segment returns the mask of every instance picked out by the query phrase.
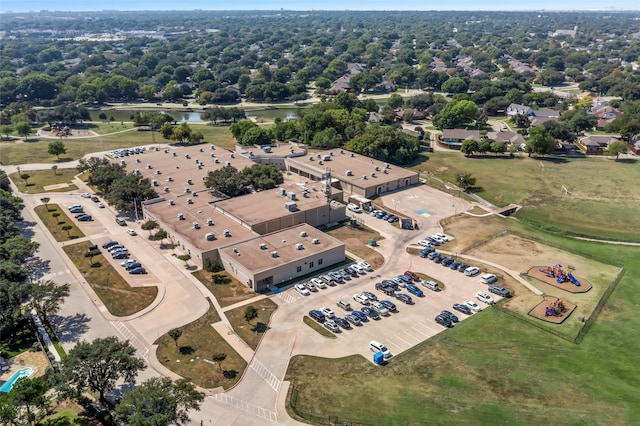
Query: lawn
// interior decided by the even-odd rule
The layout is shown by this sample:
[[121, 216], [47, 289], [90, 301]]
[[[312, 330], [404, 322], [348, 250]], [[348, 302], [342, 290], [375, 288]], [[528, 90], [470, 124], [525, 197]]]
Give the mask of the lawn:
[[[634, 210], [640, 201], [640, 193], [632, 190], [640, 179], [640, 168], [635, 160], [627, 162], [607, 160], [602, 158], [548, 158], [544, 159], [528, 158], [525, 154], [511, 158], [507, 155], [495, 158], [491, 155], [483, 158], [465, 158], [460, 152], [437, 152], [421, 154], [421, 160], [414, 164], [413, 169], [427, 172], [436, 177], [453, 183], [458, 172], [469, 171], [477, 180], [478, 194], [497, 206], [506, 206], [512, 202], [525, 206], [515, 216], [542, 228], [569, 234], [615, 240], [640, 241], [640, 223], [629, 212]], [[567, 188], [568, 194], [563, 193], [562, 186]]]
[[[196, 278], [206, 286], [209, 291], [214, 295], [221, 307], [224, 307], [255, 297], [256, 293], [240, 282], [234, 277], [226, 271], [222, 271], [217, 273], [211, 273], [202, 269], [192, 273]], [[214, 274], [218, 277], [215, 283], [213, 279]]]
[[296, 356], [291, 360], [286, 379], [292, 382], [293, 391], [288, 402], [296, 407], [288, 412], [327, 421], [330, 416], [337, 416], [340, 421], [395, 425], [416, 424], [547, 424], [551, 418], [554, 424], [634, 424], [640, 416], [640, 372], [636, 363], [640, 340], [632, 338], [640, 327], [640, 318], [636, 313], [640, 300], [637, 283], [640, 278], [640, 247], [618, 246], [613, 250], [607, 245], [570, 239], [557, 235], [543, 233], [528, 225], [504, 220], [504, 227], [525, 235], [532, 235], [548, 244], [606, 264], [625, 264], [627, 270], [593, 326], [580, 344], [573, 344], [496, 309], [490, 308], [400, 355], [392, 358], [386, 366], [376, 366], [359, 356], [337, 359], [324, 359], [307, 356]]
[[[246, 342], [252, 349], [256, 349], [264, 333], [268, 331], [271, 316], [278, 306], [269, 299], [264, 299], [224, 312], [236, 334]], [[250, 306], [254, 307], [257, 311], [258, 317], [248, 322], [245, 319], [245, 310]]]
[[87, 241], [71, 245], [64, 246], [63, 249], [108, 310], [112, 315], [121, 317], [128, 316], [140, 311], [150, 305], [156, 298], [158, 291], [157, 287], [131, 287], [125, 279], [111, 265], [101, 253], [93, 258], [93, 266], [90, 259], [84, 256], [93, 242]]
[[[79, 172], [74, 168], [70, 169], [48, 170], [23, 170], [19, 173], [12, 173], [8, 176], [18, 188], [19, 191], [26, 194], [34, 194], [46, 192], [64, 192], [78, 189], [76, 185], [71, 182], [73, 178]], [[58, 189], [47, 191], [43, 187], [58, 184], [68, 184], [68, 186]], [[30, 175], [26, 182], [19, 176], [22, 174]]]
[[379, 253], [368, 246], [369, 241], [373, 239], [379, 242], [383, 239], [379, 233], [363, 225], [352, 226], [346, 222], [328, 230], [327, 234], [345, 243], [346, 250], [368, 262], [374, 270], [380, 267], [384, 264], [384, 257]]
[[308, 326], [323, 336], [327, 338], [336, 339], [337, 337], [335, 334], [319, 323], [310, 317], [306, 315], [303, 318], [303, 322]]
[[[36, 206], [34, 210], [47, 229], [58, 242], [71, 240], [84, 237], [84, 235], [81, 231], [67, 214], [67, 210], [56, 204], [47, 204], [47, 206], [44, 205]], [[63, 229], [69, 225], [70, 229]]]
[[[211, 325], [220, 321], [220, 317], [210, 302], [209, 311], [204, 315], [195, 321], [178, 328], [182, 333], [178, 340], [174, 341], [167, 333], [154, 342], [158, 346], [156, 355], [158, 360], [167, 368], [183, 377], [190, 379], [196, 385], [208, 389], [222, 386], [226, 389], [236, 384], [242, 375], [247, 365], [243, 359]], [[226, 353], [226, 359], [220, 364], [216, 364], [211, 360], [216, 353]]]

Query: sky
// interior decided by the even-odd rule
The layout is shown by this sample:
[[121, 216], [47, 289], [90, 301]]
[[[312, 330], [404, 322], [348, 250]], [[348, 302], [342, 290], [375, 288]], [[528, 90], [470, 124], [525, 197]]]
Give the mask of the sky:
[[23, 12], [44, 10], [55, 11], [90, 11], [107, 9], [116, 10], [191, 10], [195, 9], [212, 10], [277, 10], [282, 8], [286, 10], [445, 10], [594, 10], [640, 10], [640, 0], [563, 0], [537, 0], [533, 2], [507, 2], [495, 0], [457, 0], [453, 2], [390, 2], [386, 0], [325, 0], [317, 1], [301, 0], [297, 1], [283, 0], [245, 0], [241, 2], [229, 0], [125, 0], [93, 1], [67, 0], [0, 0], [0, 12]]

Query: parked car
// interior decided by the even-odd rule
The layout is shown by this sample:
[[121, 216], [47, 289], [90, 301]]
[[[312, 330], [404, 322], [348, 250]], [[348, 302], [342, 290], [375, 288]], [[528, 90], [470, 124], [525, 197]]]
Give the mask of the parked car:
[[420, 240], [416, 243], [419, 245], [423, 247], [431, 247], [431, 243], [429, 241], [425, 240]]
[[75, 205], [68, 206], [68, 210], [71, 211], [73, 209], [80, 209], [84, 208], [80, 205], [77, 204]]
[[440, 246], [442, 244], [439, 241], [431, 237], [426, 237], [425, 240], [429, 241], [432, 245], [436, 246]]
[[417, 274], [409, 270], [408, 270], [404, 272], [404, 276], [411, 278], [411, 280], [415, 281], [419, 281], [420, 279]]
[[125, 219], [121, 217], [116, 217], [115, 220], [118, 225], [122, 226], [126, 226], [126, 224], [127, 224]]
[[343, 269], [350, 274], [353, 278], [357, 278], [359, 276], [359, 272], [354, 268], [350, 266], [346, 267]]
[[341, 283], [343, 282], [343, 278], [341, 274], [338, 272], [330, 272], [328, 275], [335, 281]]
[[397, 276], [397, 279], [400, 280], [405, 283], [408, 284], [412, 283], [412, 279], [410, 276], [404, 275], [401, 275]]
[[451, 320], [447, 317], [443, 315], [438, 315], [435, 317], [435, 321], [439, 324], [448, 328], [453, 327], [453, 324]]
[[136, 236], [137, 234], [135, 230], [133, 229], [129, 229], [128, 228], [127, 233], [132, 236]]
[[350, 267], [359, 273], [358, 274], [362, 275], [366, 274], [366, 269], [361, 266], [357, 264], [355, 264]]
[[403, 293], [399, 293], [394, 296], [399, 300], [406, 304], [412, 304], [412, 298], [408, 295]]
[[382, 353], [384, 358], [388, 358], [392, 356], [391, 353], [387, 347], [381, 343], [374, 340], [372, 340], [369, 345], [370, 350], [374, 352], [380, 352]]
[[360, 207], [355, 204], [351, 203], [350, 203], [347, 205], [347, 209], [355, 213], [359, 213], [358, 214], [362, 213], [362, 211]]
[[326, 289], [326, 285], [332, 286], [335, 286], [336, 284], [336, 280], [335, 280], [329, 275], [323, 275], [317, 278], [325, 284], [325, 287], [321, 287]]
[[338, 326], [335, 321], [331, 320], [328, 320], [324, 322], [324, 326], [331, 331], [335, 333], [338, 333], [340, 330]]
[[431, 253], [435, 250], [431, 247], [428, 247], [423, 249], [419, 252], [419, 256], [422, 258], [425, 258]]
[[91, 215], [85, 214], [77, 218], [78, 221], [93, 221], [93, 219]]
[[384, 280], [383, 279], [382, 284], [394, 290], [397, 290], [398, 286], [398, 285], [395, 281], [391, 280]]
[[471, 300], [465, 300], [464, 304], [470, 309], [475, 312], [481, 312], [482, 310], [482, 309], [478, 304]]
[[480, 271], [479, 268], [472, 266], [470, 266], [464, 270], [464, 274], [467, 276], [472, 276], [476, 275], [481, 272]]
[[383, 282], [381, 283], [376, 283], [375, 286], [376, 290], [383, 292], [384, 294], [392, 296], [393, 295], [395, 291], [393, 287], [387, 285]]
[[99, 198], [96, 196], [91, 196], [91, 202], [92, 200], [95, 204], [96, 203], [100, 202]]
[[362, 312], [358, 310], [353, 310], [350, 315], [354, 316], [356, 318], [361, 322], [367, 322], [368, 320], [366, 315]]
[[455, 323], [459, 322], [459, 318], [454, 314], [451, 312], [447, 310], [444, 310], [439, 314], [448, 318], [453, 322]]
[[365, 261], [362, 261], [357, 264], [364, 269], [364, 270], [369, 272], [373, 272], [373, 269], [370, 264]]
[[472, 312], [468, 305], [455, 303], [454, 305], [453, 303], [453, 309], [454, 309], [467, 315], [471, 315], [473, 313]]
[[141, 267], [137, 267], [128, 271], [130, 275], [131, 274], [145, 274], [147, 273], [145, 269], [146, 268]]
[[306, 288], [310, 291], [313, 292], [317, 292], [318, 290], [313, 282], [309, 281], [310, 282], [305, 282], [303, 283]]
[[348, 300], [340, 300], [337, 302], [337, 306], [347, 311], [349, 311], [351, 310], [351, 306]]
[[360, 319], [356, 316], [352, 314], [349, 314], [344, 317], [346, 321], [347, 321], [353, 325], [355, 326], [359, 326], [361, 323]]
[[323, 289], [327, 288], [327, 287], [324, 281], [319, 278], [312, 278], [310, 281], [315, 287], [319, 289]]
[[100, 202], [99, 201], [96, 205], [100, 208], [105, 208], [105, 207], [104, 203]]
[[454, 262], [454, 259], [450, 258], [445, 258], [441, 263], [443, 266], [448, 267]]
[[377, 301], [377, 297], [374, 293], [367, 291], [365, 291], [360, 294], [368, 298], [370, 302], [375, 301]]
[[381, 300], [379, 303], [383, 304], [390, 312], [396, 312], [397, 310], [397, 309], [396, 305], [392, 302], [388, 300]]
[[142, 267], [141, 263], [136, 261], [132, 262], [132, 263], [125, 266], [125, 270], [129, 271], [130, 270], [135, 268]]
[[323, 322], [325, 321], [325, 317], [323, 313], [318, 310], [312, 310], [308, 313], [311, 318], [319, 322]]
[[498, 279], [496, 275], [488, 273], [481, 276], [481, 282], [485, 284], [491, 284], [497, 281]]
[[340, 269], [342, 270], [338, 271], [341, 276], [343, 279], [344, 280], [351, 280], [351, 274], [345, 269]]
[[449, 238], [445, 235], [441, 233], [437, 233], [433, 236], [436, 237], [446, 242], [449, 241]]
[[399, 219], [396, 215], [392, 214], [385, 220], [389, 223], [394, 223], [398, 221], [399, 221]]
[[432, 260], [436, 257], [439, 257], [440, 255], [437, 251], [433, 250], [435, 251], [430, 252], [427, 256], [428, 259]]
[[121, 244], [117, 244], [110, 246], [107, 250], [111, 253], [112, 253], [119, 250], [124, 249], [125, 249], [125, 246]]
[[443, 255], [438, 255], [432, 259], [434, 263], [438, 264], [442, 262], [442, 260], [446, 258], [447, 257], [441, 256]]
[[348, 321], [340, 317], [336, 317], [334, 320], [339, 326], [345, 329], [351, 329], [351, 327]]
[[502, 297], [507, 298], [511, 297], [511, 293], [505, 288], [501, 286], [490, 285], [488, 288], [488, 291], [494, 294], [498, 295]]
[[421, 282], [423, 286], [433, 291], [440, 291], [440, 287], [439, 287], [438, 283], [432, 280], [422, 280]]
[[383, 316], [387, 316], [389, 315], [389, 311], [384, 304], [383, 304], [378, 301], [372, 301], [371, 305], [379, 314]]
[[334, 318], [335, 316], [334, 312], [329, 308], [327, 307], [321, 307], [320, 310], [323, 314], [326, 317], [330, 319]]
[[125, 267], [125, 268], [129, 265], [133, 264], [134, 263], [138, 263], [138, 261], [133, 259], [128, 259], [130, 260], [126, 260], [122, 262], [121, 261], [121, 266]]
[[363, 305], [368, 305], [369, 303], [369, 299], [365, 296], [361, 294], [354, 294], [353, 297], [354, 300], [359, 303]]
[[107, 242], [102, 244], [102, 248], [107, 249], [111, 248], [112, 246], [120, 244], [118, 243], [120, 242], [113, 240]]
[[80, 214], [84, 213], [83, 208], [80, 206], [74, 206], [70, 208], [69, 209], [70, 213], [75, 214]]
[[453, 270], [457, 270], [460, 264], [461, 263], [457, 261], [453, 261], [449, 266], [449, 268]]
[[460, 263], [462, 264], [458, 265], [458, 268], [457, 268], [459, 272], [463, 272], [471, 265], [464, 263]]
[[481, 301], [487, 304], [492, 305], [495, 303], [492, 297], [488, 294], [481, 291], [480, 291], [476, 293], [476, 298]]
[[82, 193], [79, 195], [83, 198], [91, 198], [91, 195], [88, 193]]
[[306, 296], [310, 295], [310, 293], [308, 289], [306, 288], [304, 284], [299, 283], [294, 286], [295, 290], [300, 294], [304, 296]]
[[366, 306], [362, 308], [362, 312], [369, 317], [374, 320], [378, 320], [380, 319], [380, 315], [373, 309], [369, 307]]
[[424, 293], [419, 288], [412, 284], [406, 286], [406, 288], [408, 292], [414, 295], [419, 297], [423, 297], [424, 295]]

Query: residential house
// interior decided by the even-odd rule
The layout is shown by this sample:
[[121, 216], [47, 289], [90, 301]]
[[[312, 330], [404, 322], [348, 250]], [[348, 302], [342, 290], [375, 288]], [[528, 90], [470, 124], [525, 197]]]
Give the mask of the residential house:
[[412, 112], [413, 114], [413, 120], [424, 120], [426, 117], [423, 111], [422, 111], [415, 109], [401, 109], [396, 111], [395, 112], [395, 116], [394, 116], [396, 120], [401, 121], [404, 119], [404, 114], [408, 111]]
[[347, 72], [341, 77], [334, 81], [333, 85], [328, 89], [328, 94], [336, 94], [342, 92], [346, 92], [351, 90], [349, 82], [352, 77], [360, 73], [365, 70], [365, 65], [357, 63], [347, 63]]
[[596, 125], [596, 130], [604, 130], [605, 126], [613, 121], [620, 115], [620, 111], [615, 108], [608, 105], [593, 107], [589, 113], [598, 117], [598, 121]]
[[532, 116], [534, 115], [534, 111], [531, 107], [523, 105], [512, 103], [507, 107], [506, 111], [506, 115], [512, 117], [517, 115]]
[[501, 130], [497, 132], [488, 132], [487, 135], [488, 138], [496, 141], [503, 142], [508, 146], [510, 145], [514, 145], [518, 147], [526, 143], [524, 137], [520, 134], [512, 131], [506, 130]]
[[444, 129], [440, 138], [439, 143], [451, 149], [460, 149], [463, 142], [465, 140], [471, 139], [480, 142], [480, 134], [479, 130], [453, 129]]
[[585, 154], [592, 155], [601, 155], [608, 148], [611, 143], [618, 141], [618, 139], [612, 136], [602, 135], [590, 135], [592, 136], [585, 137], [577, 141], [576, 144]]

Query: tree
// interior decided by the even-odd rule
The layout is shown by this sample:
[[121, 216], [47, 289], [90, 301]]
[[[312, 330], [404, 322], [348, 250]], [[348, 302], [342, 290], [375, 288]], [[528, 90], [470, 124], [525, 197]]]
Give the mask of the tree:
[[26, 140], [27, 140], [27, 138], [31, 132], [31, 126], [26, 122], [22, 121], [15, 124], [15, 131]]
[[51, 155], [56, 155], [58, 160], [60, 159], [60, 155], [66, 153], [67, 151], [65, 146], [63, 142], [61, 141], [55, 141], [48, 144], [48, 153]]
[[168, 237], [168, 233], [164, 230], [161, 229], [157, 232], [156, 232], [153, 238], [155, 239], [153, 240], [159, 241], [161, 242], [161, 246], [163, 246], [163, 240], [167, 238]]
[[457, 174], [456, 178], [456, 182], [458, 186], [464, 190], [466, 190], [475, 186], [476, 182], [476, 178], [472, 176], [472, 174], [468, 172], [461, 172]]
[[48, 204], [50, 201], [50, 197], [43, 197], [39, 200], [45, 205], [46, 210], [48, 211]]
[[174, 341], [177, 348], [178, 345], [178, 340], [181, 336], [183, 331], [177, 328], [173, 328], [175, 329], [170, 330], [168, 334]]
[[133, 383], [138, 372], [145, 368], [144, 361], [135, 356], [135, 348], [127, 341], [122, 342], [113, 336], [105, 338], [98, 338], [91, 342], [82, 341], [69, 351], [68, 355], [62, 362], [55, 380], [58, 384], [59, 389], [66, 393], [71, 393], [79, 396], [86, 388], [99, 394], [100, 401], [105, 401], [105, 394], [113, 389], [116, 383], [121, 380], [127, 383]]
[[467, 139], [462, 142], [461, 148], [461, 152], [465, 154], [467, 156], [472, 156], [474, 153], [479, 151], [479, 146], [478, 142], [472, 139]]
[[20, 178], [24, 180], [26, 186], [28, 186], [28, 180], [31, 176], [30, 175], [26, 173], [22, 173], [21, 175], [20, 173]]
[[56, 223], [58, 224], [60, 223], [58, 219], [59, 216], [60, 218], [60, 213], [56, 211], [55, 210], [52, 214], [52, 218], [53, 216], [55, 220], [56, 218]]
[[68, 238], [70, 238], [70, 232], [69, 232], [72, 228], [73, 230], [73, 226], [69, 225], [64, 225], [62, 228], [62, 230], [66, 231], [68, 235]]
[[484, 154], [490, 151], [491, 149], [491, 142], [485, 139], [486, 140], [481, 140], [478, 144], [478, 152], [482, 154]]
[[185, 267], [189, 266], [188, 265], [188, 261], [191, 259], [191, 255], [187, 254], [183, 254], [178, 256], [178, 259], [185, 262]]
[[39, 243], [38, 243], [27, 238], [22, 234], [18, 234], [5, 239], [4, 243], [0, 248], [0, 254], [2, 255], [2, 259], [8, 260], [17, 264], [24, 264], [28, 258], [29, 258], [39, 249]]
[[9, 136], [14, 130], [14, 128], [10, 125], [1, 125], [0, 128], [0, 135], [3, 134], [7, 136], [5, 137], [8, 141], [9, 137]]
[[619, 158], [619, 154], [628, 150], [627, 146], [624, 142], [620, 141], [616, 141], [616, 142], [611, 143], [605, 151], [604, 150], [605, 155], [611, 156], [615, 155], [615, 160], [616, 162]]
[[[9, 395], [15, 405], [23, 407], [25, 413], [24, 424], [39, 424], [39, 421], [47, 414], [46, 410], [50, 407], [51, 402], [47, 394], [49, 388], [46, 382], [39, 378], [30, 379], [22, 377], [16, 381]], [[16, 412], [20, 413], [21, 409]]]
[[197, 391], [194, 385], [187, 379], [182, 379], [174, 382], [168, 377], [155, 377], [146, 381], [139, 386], [127, 392], [115, 410], [114, 415], [121, 423], [131, 426], [147, 426], [182, 425], [191, 422], [187, 413], [191, 410], [199, 410], [204, 397], [202, 393]]
[[94, 266], [93, 259], [98, 253], [92, 250], [89, 251], [87, 251], [84, 255], [85, 258], [89, 258], [91, 266]]
[[525, 151], [531, 156], [532, 153], [539, 155], [544, 155], [552, 153], [555, 147], [555, 139], [546, 130], [543, 126], [534, 126], [529, 132], [529, 137], [525, 146]]
[[250, 305], [245, 310], [244, 315], [245, 321], [249, 323], [254, 319], [258, 318], [258, 312], [254, 307]]
[[434, 117], [433, 122], [439, 129], [448, 129], [460, 127], [466, 123], [473, 122], [478, 115], [478, 108], [474, 102], [467, 100], [452, 100], [446, 104], [438, 114]]
[[34, 282], [31, 286], [30, 291], [32, 299], [31, 304], [36, 311], [42, 318], [45, 323], [48, 321], [48, 315], [57, 313], [59, 311], [64, 300], [70, 293], [70, 285], [67, 283], [60, 285], [51, 280], [41, 280]]
[[51, 168], [54, 172], [54, 176], [57, 176], [58, 165], [55, 165], [55, 164], [51, 166]]
[[491, 144], [491, 152], [495, 153], [496, 155], [499, 154], [506, 152], [507, 148], [505, 143], [500, 141], [493, 141]]
[[442, 85], [442, 91], [448, 93], [452, 94], [457, 93], [466, 93], [468, 89], [468, 85], [466, 81], [458, 77], [453, 77], [445, 81]]
[[222, 352], [217, 352], [219, 353], [214, 353], [212, 356], [212, 361], [218, 363], [220, 371], [222, 372], [222, 362], [227, 359], [227, 354]]
[[105, 112], [103, 111], [104, 112], [100, 112], [100, 114], [98, 116], [99, 119], [104, 122], [107, 120], [107, 116]]
[[141, 229], [148, 231], [149, 231], [150, 235], [149, 233], [150, 238], [152, 237], [152, 233], [151, 232], [159, 226], [157, 222], [153, 220], [149, 220], [142, 224]]
[[387, 103], [391, 108], [395, 110], [403, 106], [404, 104], [404, 100], [401, 95], [397, 93], [393, 93], [389, 98], [387, 102]]

